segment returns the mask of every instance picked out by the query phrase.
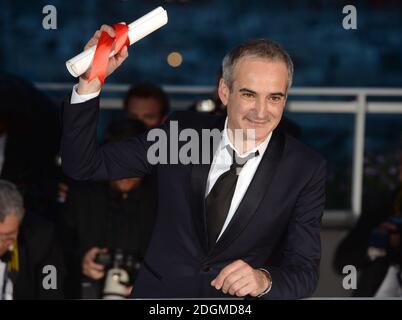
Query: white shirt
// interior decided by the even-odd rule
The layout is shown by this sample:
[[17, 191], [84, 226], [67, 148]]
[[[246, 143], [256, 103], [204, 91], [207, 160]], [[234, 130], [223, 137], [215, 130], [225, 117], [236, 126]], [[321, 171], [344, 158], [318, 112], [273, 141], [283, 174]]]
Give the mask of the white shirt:
[[395, 265], [391, 265], [388, 269], [387, 273], [376, 293], [374, 297], [379, 298], [398, 297], [402, 297], [402, 289], [400, 285], [399, 284], [398, 278], [398, 274], [400, 270], [400, 267]]
[[[239, 174], [236, 186], [227, 217], [217, 240], [218, 241], [230, 222], [234, 215], [250, 184], [252, 180], [272, 136], [272, 131], [263, 142], [251, 150], [241, 155], [243, 157], [255, 152], [258, 150], [259, 154], [246, 162]], [[240, 154], [230, 141], [227, 130], [227, 118], [226, 118], [221, 141], [215, 153], [208, 177], [205, 197], [209, 194], [217, 180], [223, 173], [229, 170], [233, 161], [227, 147], [229, 145], [239, 156]]]
[[0, 261], [0, 300], [13, 300], [13, 286], [11, 281], [8, 277], [6, 283], [6, 289], [3, 297], [3, 286], [5, 281], [4, 280], [5, 270], [7, 266], [3, 261]]
[[78, 94], [76, 90], [76, 89], [78, 85], [77, 83], [73, 88], [72, 93], [70, 100], [71, 105], [72, 104], [76, 104], [85, 102], [96, 97], [100, 94], [100, 90], [96, 92], [88, 94]]

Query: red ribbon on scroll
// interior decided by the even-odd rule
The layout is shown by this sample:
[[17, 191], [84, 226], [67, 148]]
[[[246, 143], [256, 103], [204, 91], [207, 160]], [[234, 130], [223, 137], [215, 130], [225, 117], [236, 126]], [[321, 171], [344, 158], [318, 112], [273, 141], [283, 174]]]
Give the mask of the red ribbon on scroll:
[[128, 33], [128, 25], [119, 23], [112, 26], [115, 31], [115, 37], [110, 37], [109, 34], [103, 31], [98, 41], [92, 64], [91, 70], [89, 75], [88, 82], [92, 80], [97, 77], [103, 85], [106, 75], [110, 53], [113, 49], [117, 53], [125, 46], [129, 46], [130, 44]]

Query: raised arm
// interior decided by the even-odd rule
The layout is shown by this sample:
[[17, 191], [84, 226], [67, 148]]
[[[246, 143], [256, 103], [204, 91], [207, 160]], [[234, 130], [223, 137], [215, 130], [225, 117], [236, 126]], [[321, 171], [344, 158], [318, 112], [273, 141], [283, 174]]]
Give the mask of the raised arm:
[[[147, 145], [146, 133], [120, 142], [99, 146], [97, 142], [96, 134], [99, 114], [99, 93], [101, 89], [101, 82], [96, 78], [88, 83], [89, 70], [80, 77], [78, 85], [74, 86], [72, 97], [68, 97], [63, 103], [62, 110], [62, 130], [61, 151], [63, 171], [72, 178], [78, 180], [111, 180], [137, 176], [141, 177], [150, 172], [152, 167], [147, 160]], [[128, 56], [127, 48], [125, 46], [119, 53], [109, 59], [107, 74], [108, 76], [121, 65]], [[112, 27], [104, 25], [94, 35], [86, 45], [85, 49], [97, 44], [102, 31], [108, 32], [110, 36], [114, 36], [114, 31]]]

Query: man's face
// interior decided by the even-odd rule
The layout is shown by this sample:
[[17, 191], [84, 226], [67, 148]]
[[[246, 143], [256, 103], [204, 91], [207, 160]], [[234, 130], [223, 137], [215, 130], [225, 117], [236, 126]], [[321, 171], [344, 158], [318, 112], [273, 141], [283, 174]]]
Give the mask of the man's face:
[[229, 129], [243, 129], [243, 135], [247, 135], [247, 129], [253, 129], [255, 134], [255, 143], [259, 144], [273, 131], [280, 122], [285, 106], [287, 94], [288, 76], [288, 71], [285, 63], [281, 61], [273, 61], [266, 59], [246, 56], [240, 59], [233, 69], [233, 82], [231, 90], [222, 78], [219, 84], [219, 95], [224, 105], [227, 105], [228, 123]]
[[18, 236], [19, 228], [22, 219], [15, 214], [11, 213], [7, 215], [6, 216], [3, 222], [0, 222], [0, 256], [3, 256], [11, 245], [15, 242]]
[[158, 100], [152, 97], [147, 98], [141, 97], [131, 97], [128, 101], [126, 110], [128, 117], [142, 121], [146, 126], [148, 128], [153, 128], [157, 127], [162, 124], [164, 120], [164, 116], [162, 115], [161, 110], [162, 109]]

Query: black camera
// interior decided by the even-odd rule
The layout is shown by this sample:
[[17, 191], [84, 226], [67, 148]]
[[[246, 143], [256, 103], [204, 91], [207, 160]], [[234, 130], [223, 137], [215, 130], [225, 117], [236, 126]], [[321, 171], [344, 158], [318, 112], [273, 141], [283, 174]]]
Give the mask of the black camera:
[[98, 253], [95, 257], [94, 262], [101, 265], [105, 266], [105, 271], [112, 268], [125, 270], [129, 275], [131, 284], [133, 282], [138, 271], [140, 267], [140, 262], [135, 258], [134, 254], [126, 252], [120, 249], [110, 250], [112, 251]]
[[81, 297], [85, 299], [95, 299], [99, 298], [108, 299], [126, 299], [129, 295], [135, 278], [140, 266], [140, 261], [136, 259], [134, 254], [118, 249], [104, 252], [98, 253], [95, 257], [94, 262], [104, 266], [105, 276], [102, 280], [85, 279], [81, 284]]

